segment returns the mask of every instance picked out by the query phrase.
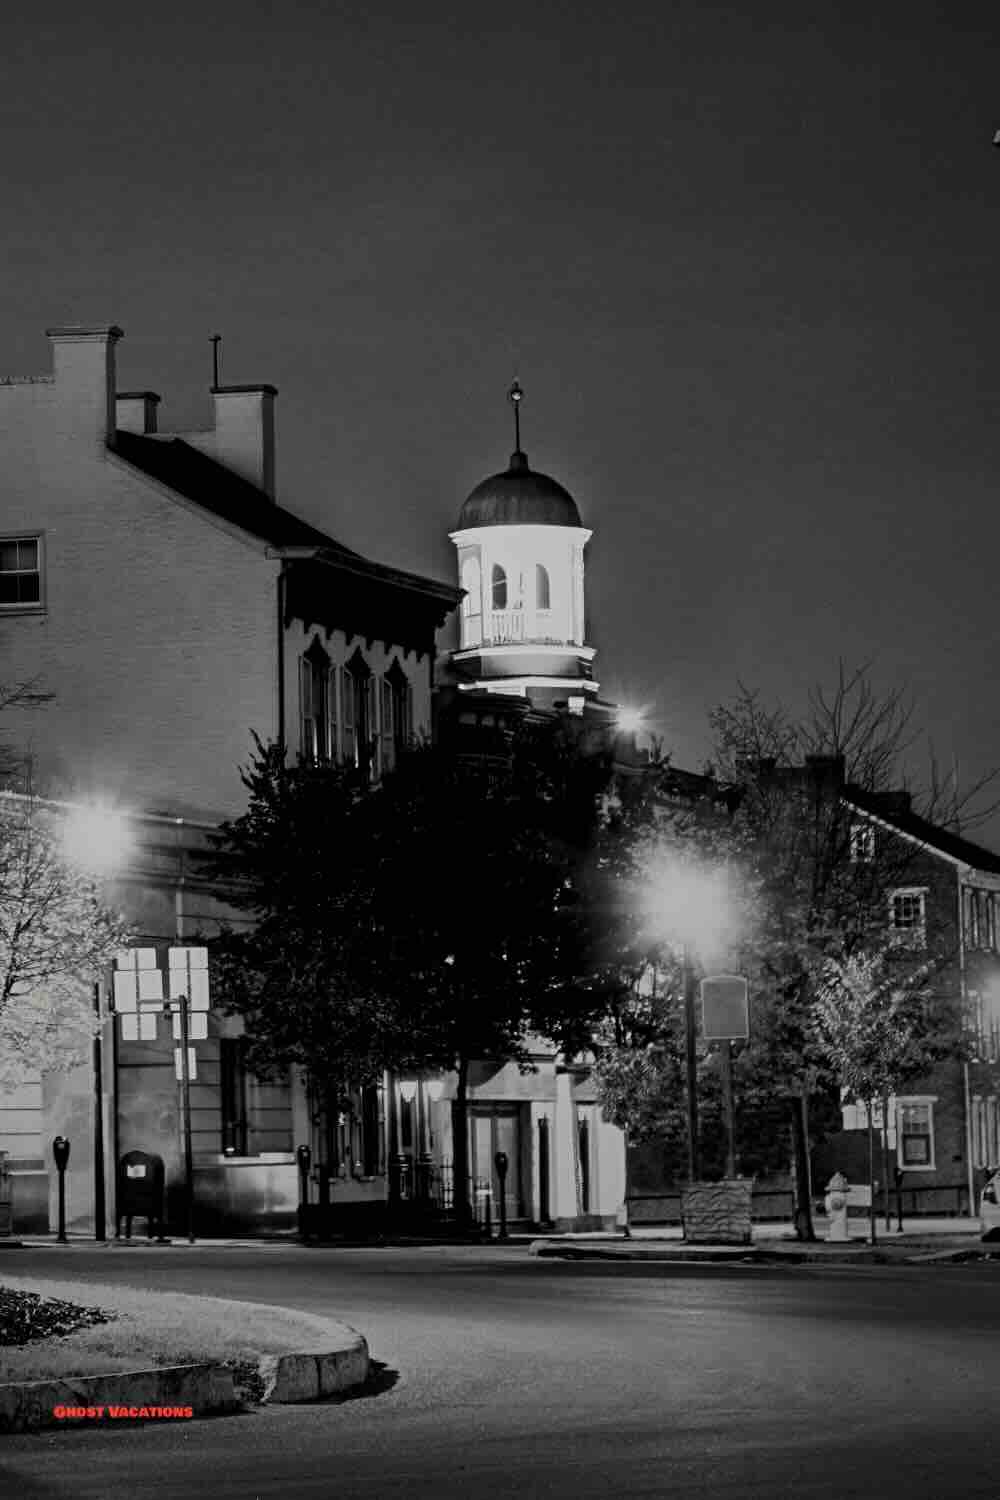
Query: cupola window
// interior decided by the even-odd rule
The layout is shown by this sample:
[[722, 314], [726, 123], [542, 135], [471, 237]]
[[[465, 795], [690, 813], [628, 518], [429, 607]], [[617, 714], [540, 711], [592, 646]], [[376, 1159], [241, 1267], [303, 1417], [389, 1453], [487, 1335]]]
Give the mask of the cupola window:
[[500, 565], [495, 564], [492, 569], [492, 606], [494, 610], [503, 610], [507, 608], [508, 594], [507, 576], [505, 571]]
[[536, 609], [541, 610], [550, 610], [550, 583], [548, 571], [543, 565], [537, 563], [535, 572], [536, 582]]

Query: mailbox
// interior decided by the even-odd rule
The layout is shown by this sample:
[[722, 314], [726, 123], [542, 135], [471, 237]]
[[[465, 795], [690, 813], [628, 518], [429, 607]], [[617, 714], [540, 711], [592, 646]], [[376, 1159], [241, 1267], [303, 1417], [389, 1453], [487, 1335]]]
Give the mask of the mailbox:
[[126, 1220], [126, 1238], [131, 1238], [132, 1220], [135, 1216], [147, 1218], [147, 1237], [152, 1239], [154, 1224], [162, 1238], [163, 1233], [165, 1182], [164, 1162], [160, 1156], [136, 1150], [124, 1154], [119, 1161], [116, 1206], [116, 1237], [121, 1238], [121, 1219]]

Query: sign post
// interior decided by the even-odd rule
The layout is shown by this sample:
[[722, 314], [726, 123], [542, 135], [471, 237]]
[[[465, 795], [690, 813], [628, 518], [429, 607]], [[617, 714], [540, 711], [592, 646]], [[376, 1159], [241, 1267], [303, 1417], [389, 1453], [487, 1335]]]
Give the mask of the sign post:
[[117, 956], [114, 978], [115, 1010], [120, 1016], [123, 1041], [155, 1041], [157, 1037], [157, 1014], [169, 1013], [173, 1022], [175, 1074], [180, 1087], [180, 1113], [184, 1166], [185, 1222], [189, 1241], [193, 1244], [193, 1165], [190, 1087], [198, 1072], [193, 1041], [206, 1040], [209, 1004], [208, 948], [178, 946], [167, 949], [168, 993], [164, 998], [164, 977], [155, 948], [128, 949]]
[[720, 1069], [727, 1144], [726, 1159], [726, 1178], [736, 1178], [735, 1136], [732, 1067], [732, 1044], [734, 1040], [747, 1040], [749, 1035], [748, 983], [745, 977], [736, 975], [717, 975], [704, 978], [700, 985], [703, 1021], [703, 1033], [706, 1040], [720, 1042]]

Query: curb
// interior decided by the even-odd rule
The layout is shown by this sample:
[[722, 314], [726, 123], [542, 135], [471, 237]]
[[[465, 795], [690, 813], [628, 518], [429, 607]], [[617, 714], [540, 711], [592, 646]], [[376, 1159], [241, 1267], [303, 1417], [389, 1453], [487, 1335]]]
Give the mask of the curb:
[[594, 1245], [563, 1245], [544, 1240], [536, 1240], [528, 1248], [529, 1254], [542, 1258], [663, 1263], [703, 1264], [746, 1263], [774, 1266], [784, 1264], [821, 1266], [911, 1264], [956, 1264], [999, 1258], [975, 1244], [928, 1252], [915, 1249], [908, 1255], [901, 1246], [882, 1248], [862, 1245], [830, 1251], [768, 1249], [752, 1246], [729, 1248], [679, 1245], [675, 1248], [605, 1248]]
[[[206, 1363], [74, 1378], [0, 1386], [0, 1434], [23, 1432], [48, 1427], [75, 1427], [82, 1421], [94, 1421], [99, 1410], [101, 1419], [115, 1408], [125, 1408], [129, 1415], [158, 1413], [158, 1408], [181, 1409], [179, 1414], [232, 1411], [238, 1407], [231, 1371], [221, 1365]], [[64, 1415], [68, 1408], [74, 1416]]]
[[370, 1375], [370, 1356], [366, 1339], [347, 1324], [314, 1318], [317, 1324], [326, 1324], [330, 1345], [322, 1349], [258, 1356], [250, 1378], [256, 1377], [254, 1393], [248, 1400], [237, 1392], [232, 1368], [214, 1362], [0, 1386], [0, 1435], [50, 1428], [68, 1428], [127, 1415], [132, 1420], [158, 1419], [165, 1409], [182, 1409], [176, 1415], [199, 1417], [237, 1411], [246, 1405], [285, 1404], [314, 1401], [344, 1394], [364, 1386]]

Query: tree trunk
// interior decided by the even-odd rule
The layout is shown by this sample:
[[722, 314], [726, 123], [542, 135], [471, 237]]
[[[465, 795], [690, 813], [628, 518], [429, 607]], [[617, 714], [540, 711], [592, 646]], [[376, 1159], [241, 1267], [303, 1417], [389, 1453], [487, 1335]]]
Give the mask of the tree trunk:
[[793, 1218], [796, 1235], [800, 1241], [814, 1242], [816, 1237], [812, 1219], [812, 1208], [809, 1189], [810, 1177], [807, 1137], [807, 1113], [808, 1103], [806, 1094], [791, 1099], [791, 1127], [793, 1159]]
[[453, 1209], [456, 1221], [461, 1229], [470, 1229], [472, 1219], [469, 1195], [468, 1110], [468, 1060], [463, 1056], [458, 1060], [456, 1094], [452, 1107], [453, 1150]]

